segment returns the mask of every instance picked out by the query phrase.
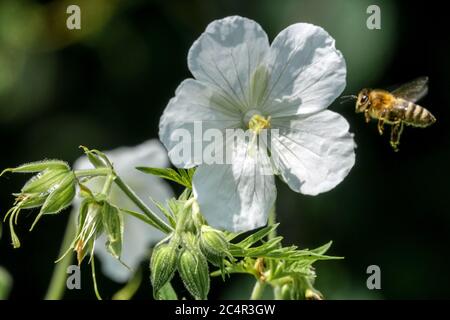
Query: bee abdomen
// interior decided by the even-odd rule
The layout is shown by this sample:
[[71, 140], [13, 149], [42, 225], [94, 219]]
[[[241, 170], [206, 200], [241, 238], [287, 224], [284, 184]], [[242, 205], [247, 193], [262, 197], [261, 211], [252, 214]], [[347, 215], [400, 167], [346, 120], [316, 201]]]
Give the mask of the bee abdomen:
[[435, 117], [426, 109], [416, 104], [409, 102], [406, 108], [404, 116], [404, 120], [406, 124], [418, 127], [426, 127], [432, 124], [436, 121]]

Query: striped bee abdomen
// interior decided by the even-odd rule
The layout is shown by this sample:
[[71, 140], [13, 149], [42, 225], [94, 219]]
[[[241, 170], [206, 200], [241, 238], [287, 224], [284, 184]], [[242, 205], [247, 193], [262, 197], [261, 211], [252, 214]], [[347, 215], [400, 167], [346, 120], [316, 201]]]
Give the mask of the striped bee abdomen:
[[436, 121], [435, 117], [426, 109], [416, 104], [411, 102], [407, 102], [406, 106], [403, 120], [405, 124], [417, 127], [427, 127], [432, 124]]

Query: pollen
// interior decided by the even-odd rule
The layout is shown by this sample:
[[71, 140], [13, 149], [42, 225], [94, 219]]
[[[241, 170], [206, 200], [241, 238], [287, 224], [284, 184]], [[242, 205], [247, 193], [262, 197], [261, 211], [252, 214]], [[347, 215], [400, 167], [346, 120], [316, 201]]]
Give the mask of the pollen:
[[267, 117], [267, 118], [259, 114], [254, 114], [250, 119], [248, 123], [248, 128], [257, 134], [259, 134], [262, 130], [270, 128], [270, 122], [271, 116]]

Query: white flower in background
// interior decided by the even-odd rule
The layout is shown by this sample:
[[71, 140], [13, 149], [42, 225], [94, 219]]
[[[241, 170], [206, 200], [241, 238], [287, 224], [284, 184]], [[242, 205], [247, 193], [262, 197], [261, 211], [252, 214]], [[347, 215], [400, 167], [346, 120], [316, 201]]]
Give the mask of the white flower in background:
[[[159, 212], [152, 203], [149, 197], [163, 203], [173, 195], [169, 185], [160, 178], [144, 174], [134, 168], [138, 166], [165, 167], [169, 166], [166, 149], [154, 138], [134, 147], [121, 147], [105, 153], [112, 162], [117, 173], [154, 212]], [[124, 214], [124, 235], [121, 259], [131, 270], [127, 269], [106, 250], [105, 244], [106, 238], [102, 235], [96, 242], [95, 254], [101, 259], [103, 272], [112, 279], [118, 282], [125, 282], [135, 270], [143, 259], [148, 258], [150, 244], [160, 241], [165, 234], [128, 214]], [[129, 200], [117, 186], [113, 185], [110, 196], [110, 202], [121, 208], [133, 210], [140, 212], [138, 208]], [[93, 192], [101, 192], [104, 178], [94, 178], [86, 184]], [[91, 169], [93, 167], [84, 155], [74, 163], [74, 170]], [[76, 198], [73, 210], [78, 211], [82, 199]]]
[[[202, 212], [213, 227], [236, 231], [249, 230], [266, 224], [269, 211], [273, 205], [276, 197], [276, 190], [273, 173], [269, 174], [263, 170], [271, 160], [275, 171], [294, 191], [313, 196], [331, 190], [344, 179], [355, 163], [354, 141], [347, 122], [341, 115], [325, 109], [343, 92], [346, 81], [346, 68], [343, 56], [335, 47], [335, 41], [326, 31], [314, 25], [303, 23], [294, 24], [280, 32], [270, 45], [266, 34], [256, 22], [242, 17], [234, 16], [212, 22], [192, 46], [188, 55], [189, 68], [195, 79], [187, 79], [177, 88], [175, 97], [171, 99], [160, 121], [160, 138], [169, 151], [169, 156], [176, 166], [189, 167], [199, 164], [193, 159], [177, 164], [178, 140], [177, 129], [192, 130], [194, 122], [201, 121], [203, 129], [215, 128], [224, 131], [231, 128], [249, 129], [255, 135], [266, 129], [270, 131], [278, 128], [279, 135], [273, 137], [268, 146], [270, 155], [261, 147], [256, 153], [252, 145], [254, 139], [243, 141], [234, 150], [232, 164], [201, 164], [194, 175], [193, 188]], [[195, 137], [189, 143], [198, 147], [199, 139]]]

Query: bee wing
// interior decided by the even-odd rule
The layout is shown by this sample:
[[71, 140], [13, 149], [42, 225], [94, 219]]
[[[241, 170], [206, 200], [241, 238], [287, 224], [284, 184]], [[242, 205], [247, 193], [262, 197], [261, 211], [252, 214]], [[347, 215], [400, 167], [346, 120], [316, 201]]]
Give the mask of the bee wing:
[[428, 90], [428, 77], [420, 77], [409, 82], [403, 85], [397, 89], [391, 92], [394, 96], [410, 101], [414, 103], [423, 98], [427, 94]]

